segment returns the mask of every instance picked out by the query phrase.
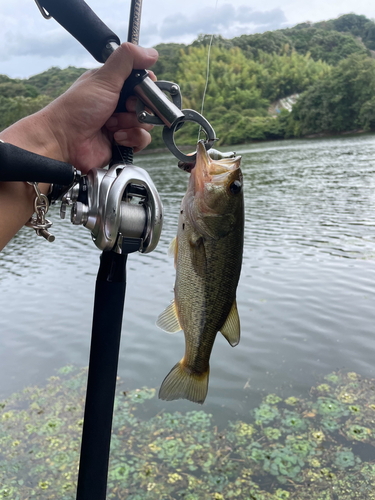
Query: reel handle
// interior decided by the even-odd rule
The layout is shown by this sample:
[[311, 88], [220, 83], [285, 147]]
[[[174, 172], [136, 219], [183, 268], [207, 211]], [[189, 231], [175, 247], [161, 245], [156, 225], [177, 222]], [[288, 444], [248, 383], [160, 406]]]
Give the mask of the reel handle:
[[46, 10], [51, 17], [52, 17], [65, 29], [82, 44], [93, 57], [100, 63], [104, 63], [112, 51], [108, 52], [107, 45], [114, 43], [120, 46], [120, 40], [117, 35], [110, 30], [83, 0], [37, 0], [38, 6]]

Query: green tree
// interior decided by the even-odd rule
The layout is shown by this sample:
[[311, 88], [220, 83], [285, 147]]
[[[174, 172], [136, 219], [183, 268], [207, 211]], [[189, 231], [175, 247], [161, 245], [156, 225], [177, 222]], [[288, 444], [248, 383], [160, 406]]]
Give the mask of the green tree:
[[37, 88], [40, 94], [43, 94], [55, 98], [62, 94], [70, 86], [87, 70], [83, 68], [77, 68], [69, 66], [67, 69], [61, 69], [57, 67], [53, 67], [46, 71], [37, 75], [30, 77], [26, 82]]
[[32, 85], [22, 82], [23, 81], [9, 79], [9, 81], [0, 82], [0, 95], [4, 97], [15, 97], [20, 96], [27, 97], [36, 98], [39, 94], [38, 90]]
[[277, 30], [279, 31], [267, 32], [261, 34], [243, 35], [233, 38], [231, 41], [233, 45], [238, 47], [249, 57], [257, 59], [260, 52], [272, 54], [274, 53], [278, 54], [283, 52], [286, 45], [290, 43], [290, 39], [286, 36], [282, 30]]
[[375, 130], [375, 96], [370, 99], [362, 104], [359, 115], [359, 121], [365, 131]]
[[35, 98], [19, 96], [11, 98], [8, 98], [0, 96], [0, 131], [22, 118], [38, 111], [50, 103], [52, 99], [49, 96], [41, 95]]
[[155, 46], [155, 48], [158, 52], [159, 56], [158, 60], [152, 68], [152, 69], [160, 80], [165, 80], [175, 82], [176, 80], [176, 75], [179, 62], [182, 53], [187, 46], [183, 44], [171, 43], [166, 44], [160, 44]]
[[16, 121], [43, 108], [50, 102], [61, 94], [86, 70], [82, 68], [69, 67], [63, 70], [59, 68], [52, 68], [40, 74], [36, 75], [24, 80], [18, 79], [12, 79], [5, 75], [0, 75], [0, 130], [4, 129]]
[[324, 132], [340, 132], [361, 127], [368, 129], [373, 127], [375, 119], [372, 113], [374, 109], [375, 87], [375, 60], [365, 56], [353, 55], [343, 61], [331, 72], [330, 76], [318, 81], [302, 95], [292, 112], [293, 119], [299, 122], [299, 128], [302, 135]]

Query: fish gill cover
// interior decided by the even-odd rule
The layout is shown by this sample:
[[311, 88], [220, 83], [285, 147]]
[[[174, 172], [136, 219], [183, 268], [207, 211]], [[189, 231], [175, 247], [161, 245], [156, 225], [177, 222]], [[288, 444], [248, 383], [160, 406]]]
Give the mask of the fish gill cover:
[[[375, 499], [374, 423], [375, 413], [375, 380], [361, 378], [358, 374], [337, 372], [327, 376], [322, 384], [312, 388], [310, 399], [286, 398], [269, 393], [245, 421], [229, 422], [227, 429], [218, 431], [211, 415], [203, 411], [161, 413], [148, 420], [140, 419], [138, 407], [155, 396], [155, 389], [145, 388], [124, 393], [118, 385], [114, 418], [108, 486], [108, 498], [135, 500], [151, 499], [224, 500], [231, 499], [272, 500], [283, 499], [318, 500]], [[73, 500], [75, 496], [87, 371], [66, 366], [43, 387], [29, 387], [0, 404], [0, 498], [16, 500], [37, 499]]]

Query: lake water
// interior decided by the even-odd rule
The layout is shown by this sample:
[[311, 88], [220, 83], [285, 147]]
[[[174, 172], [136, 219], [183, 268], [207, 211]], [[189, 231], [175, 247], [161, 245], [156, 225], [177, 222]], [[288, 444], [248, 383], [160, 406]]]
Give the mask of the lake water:
[[[241, 322], [241, 343], [233, 349], [219, 334], [212, 352], [209, 391], [203, 409], [212, 413], [219, 424], [246, 414], [269, 392], [284, 396], [307, 396], [312, 385], [334, 370], [353, 371], [367, 377], [375, 377], [375, 135], [362, 135], [353, 137], [277, 142], [238, 146], [236, 150], [241, 155], [245, 186], [246, 222], [243, 268], [238, 290], [238, 306]], [[0, 400], [30, 384], [41, 384], [59, 368], [69, 363], [85, 367], [88, 363], [94, 288], [100, 253], [92, 242], [88, 230], [59, 219], [57, 207], [52, 207], [51, 214], [56, 241], [50, 244], [24, 227], [0, 255]], [[168, 246], [176, 231], [180, 203], [187, 186], [188, 174], [179, 170], [169, 153], [136, 157], [135, 164], [146, 169], [154, 180], [164, 204], [165, 222], [160, 244], [150, 255], [131, 254], [128, 260], [128, 280], [119, 368], [119, 373], [127, 390], [143, 386], [158, 387], [169, 370], [182, 356], [184, 349], [184, 334], [169, 335], [155, 327], [156, 318], [173, 297], [174, 263], [167, 255]], [[200, 408], [187, 401], [167, 402], [152, 399], [149, 410], [153, 414], [163, 409], [187, 411]]]

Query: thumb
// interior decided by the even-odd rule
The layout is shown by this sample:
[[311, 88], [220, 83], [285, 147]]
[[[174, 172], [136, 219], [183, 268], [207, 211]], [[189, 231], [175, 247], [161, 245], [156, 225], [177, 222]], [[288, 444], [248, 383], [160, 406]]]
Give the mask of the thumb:
[[148, 68], [154, 64], [158, 57], [158, 52], [152, 48], [144, 48], [127, 42], [124, 43], [114, 51], [102, 67], [95, 73], [95, 77], [103, 82], [114, 91], [120, 92], [125, 81], [128, 77], [133, 69], [144, 69]]

